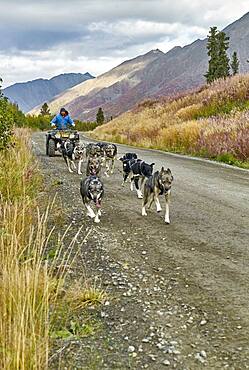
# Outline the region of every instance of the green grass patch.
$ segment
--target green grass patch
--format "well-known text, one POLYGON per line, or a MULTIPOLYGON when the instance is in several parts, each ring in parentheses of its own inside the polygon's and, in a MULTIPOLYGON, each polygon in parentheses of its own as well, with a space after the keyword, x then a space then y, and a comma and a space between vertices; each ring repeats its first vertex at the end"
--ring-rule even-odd
POLYGON ((233 111, 243 111, 249 109, 249 101, 234 101, 228 100, 230 101, 220 102, 214 102, 207 105, 202 105, 204 106, 200 107, 198 111, 193 113, 191 119, 209 118, 210 117, 222 115, 226 114, 230 114, 233 111))

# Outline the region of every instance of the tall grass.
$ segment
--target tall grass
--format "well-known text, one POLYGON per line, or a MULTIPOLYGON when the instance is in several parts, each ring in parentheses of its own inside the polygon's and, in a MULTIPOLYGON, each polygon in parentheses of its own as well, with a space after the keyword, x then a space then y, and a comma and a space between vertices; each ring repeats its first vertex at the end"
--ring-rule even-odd
MULTIPOLYGON (((56 323, 60 323, 57 307, 64 307, 67 301, 67 314, 76 309, 81 309, 84 305, 100 303, 105 299, 105 293, 94 286, 84 284, 80 286, 73 283, 65 285, 67 269, 71 267, 78 252, 74 250, 75 242, 81 230, 80 228, 74 238, 67 242, 67 249, 63 249, 67 236, 68 228, 62 236, 50 238, 53 230, 49 231, 47 226, 50 219, 53 207, 53 202, 40 212, 37 202, 37 195, 42 183, 42 178, 35 159, 32 153, 29 132, 24 129, 17 129, 9 149, 0 152, 0 369, 10 370, 47 369, 49 365, 51 348, 51 333, 57 330, 56 323), (53 258, 49 257, 48 251, 53 248, 53 258)), ((79 327, 79 333, 86 334, 79 327)), ((65 317, 66 323, 70 320, 65 317)))
POLYGON ((49 210, 45 210, 41 215, 36 203, 36 197, 41 181, 41 177, 31 151, 28 132, 21 130, 17 130, 11 148, 0 152, 0 368, 8 370, 19 369, 46 369, 48 361, 49 345, 49 303, 57 296, 61 277, 54 277, 53 268, 44 260, 44 256, 48 241, 47 222, 49 210))
POLYGON ((249 154, 248 150, 249 134, 249 116, 247 112, 249 108, 249 75, 236 76, 226 80, 218 80, 210 86, 205 86, 197 92, 192 93, 174 100, 153 102, 144 104, 130 112, 124 114, 112 121, 94 130, 91 136, 103 140, 115 141, 121 143, 171 151, 214 158, 249 168, 249 154))
POLYGON ((43 262, 43 255, 46 244, 46 223, 47 215, 42 216, 33 211, 37 205, 35 199, 41 180, 37 167, 31 152, 27 132, 18 130, 15 134, 15 139, 12 147, 6 151, 0 152, 0 193, 1 197, 0 206, 0 329, 0 369, 45 369, 48 358, 48 320, 49 300, 54 291, 54 284, 47 267, 43 262))

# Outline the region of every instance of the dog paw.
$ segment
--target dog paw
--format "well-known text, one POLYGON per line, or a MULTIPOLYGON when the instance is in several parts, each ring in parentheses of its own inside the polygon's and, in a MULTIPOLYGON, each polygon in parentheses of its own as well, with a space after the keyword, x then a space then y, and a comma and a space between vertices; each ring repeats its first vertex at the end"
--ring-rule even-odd
POLYGON ((142 210, 142 216, 147 216, 147 213, 145 207, 143 207, 142 210))
POLYGON ((143 199, 143 195, 139 194, 138 197, 138 199, 143 199))
POLYGON ((157 209, 157 213, 159 213, 163 210, 160 208, 159 208, 157 209))
POLYGON ((100 223, 100 219, 99 218, 95 218, 94 221, 96 223, 100 223))
POLYGON ((87 213, 87 216, 91 218, 91 219, 95 218, 95 214, 93 213, 89 213, 91 212, 87 213))
POLYGON ((82 175, 82 172, 78 172, 79 175, 82 175))
POLYGON ((169 225, 170 224, 170 220, 166 220, 165 218, 165 224, 169 225))

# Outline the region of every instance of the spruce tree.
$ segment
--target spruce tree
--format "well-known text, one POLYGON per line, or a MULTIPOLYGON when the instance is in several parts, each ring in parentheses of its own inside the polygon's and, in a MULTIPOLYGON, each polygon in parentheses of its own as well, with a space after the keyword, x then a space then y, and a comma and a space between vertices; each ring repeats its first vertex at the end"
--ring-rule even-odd
POLYGON ((227 50, 229 49, 229 37, 223 32, 219 32, 217 36, 218 50, 218 57, 217 74, 217 78, 225 78, 229 76, 230 68, 229 58, 227 54, 227 50))
POLYGON ((204 75, 208 84, 219 78, 226 78, 229 74, 230 67, 229 63, 229 59, 227 55, 227 51, 229 47, 229 37, 223 32, 218 31, 217 27, 211 27, 208 37, 207 47, 209 59, 208 72, 204 75))
POLYGON ((217 27, 211 27, 210 30, 208 37, 207 47, 209 59, 208 70, 206 74, 204 75, 206 79, 207 83, 211 83, 213 81, 217 78, 217 74, 218 54, 218 46, 217 39, 218 31, 217 27))
POLYGON ((40 115, 43 116, 49 116, 50 114, 50 110, 48 104, 45 102, 42 106, 40 111, 40 115))
POLYGON ((97 124, 101 125, 102 124, 104 123, 105 117, 104 119, 104 114, 102 109, 101 106, 98 110, 96 117, 96 120, 97 124))
POLYGON ((235 52, 232 54, 231 67, 232 71, 232 75, 235 75, 239 73, 239 62, 240 64, 237 54, 237 52, 235 52))

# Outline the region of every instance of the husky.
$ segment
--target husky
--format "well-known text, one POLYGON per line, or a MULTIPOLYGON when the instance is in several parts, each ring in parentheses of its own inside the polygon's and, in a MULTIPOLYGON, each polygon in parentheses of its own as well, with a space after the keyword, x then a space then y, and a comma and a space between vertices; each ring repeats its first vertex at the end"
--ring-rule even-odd
POLYGON ((62 143, 60 148, 62 153, 62 155, 65 161, 67 166, 70 173, 73 173, 73 170, 76 170, 74 151, 74 145, 70 140, 66 140, 66 141, 62 143))
POLYGON ((83 203, 85 206, 87 210, 87 214, 89 217, 94 219, 94 222, 98 223, 100 222, 101 210, 101 204, 104 193, 104 188, 103 184, 100 179, 96 176, 88 176, 88 177, 82 180, 81 179, 80 188, 80 192, 82 197, 83 203), (91 201, 95 204, 96 208, 96 215, 90 205, 91 201))
POLYGON ((159 195, 164 195, 166 202, 165 223, 170 225, 169 210, 169 201, 173 179, 171 171, 169 168, 165 170, 163 166, 160 171, 156 171, 152 176, 147 179, 144 186, 144 196, 142 204, 142 215, 147 216, 146 210, 146 206, 149 202, 148 208, 150 208, 153 202, 155 202, 157 212, 161 212, 162 210, 159 200, 159 195))
POLYGON ((108 178, 109 176, 109 174, 113 174, 114 171, 115 161, 117 154, 117 147, 115 144, 105 143, 107 144, 102 143, 105 144, 102 146, 104 151, 104 162, 106 169, 105 174, 108 178))
POLYGON ((80 175, 82 174, 81 167, 84 160, 84 156, 86 151, 86 146, 85 144, 80 142, 81 143, 77 143, 74 149, 74 155, 75 159, 79 161, 78 164, 78 174, 80 175))
POLYGON ((143 185, 146 179, 152 176, 154 163, 149 164, 141 160, 134 160, 134 162, 130 165, 131 175, 131 179, 130 188, 132 192, 133 190, 133 182, 134 182, 137 193, 137 198, 142 199, 143 198, 143 194, 141 189, 143 188, 143 185), (140 187, 139 184, 139 180, 141 180, 140 183, 140 187))
POLYGON ((90 157, 102 157, 104 156, 104 152, 102 148, 98 145, 94 143, 88 143, 86 147, 86 154, 87 160, 90 157))
POLYGON ((136 154, 136 158, 131 155, 126 156, 128 155, 126 154, 133 154, 131 153, 127 153, 122 157, 118 159, 121 161, 122 161, 123 173, 123 179, 122 186, 124 186, 128 178, 130 178, 130 183, 131 181, 131 176, 132 174, 131 167, 134 163, 142 161, 141 159, 137 159, 137 155, 136 154))
POLYGON ((122 156, 124 157, 120 157, 119 160, 123 162, 125 160, 129 160, 136 159, 138 158, 136 153, 126 153, 122 156))
POLYGON ((78 160, 78 171, 77 169, 78 174, 82 174, 81 170, 81 166, 83 161, 85 150, 85 145, 82 143, 77 143, 75 144, 68 140, 62 143, 60 148, 64 159, 67 165, 69 172, 72 173, 76 168, 75 161, 78 160))
POLYGON ((87 162, 86 175, 86 176, 95 175, 99 175, 101 168, 102 164, 100 158, 96 157, 89 157, 87 162))

